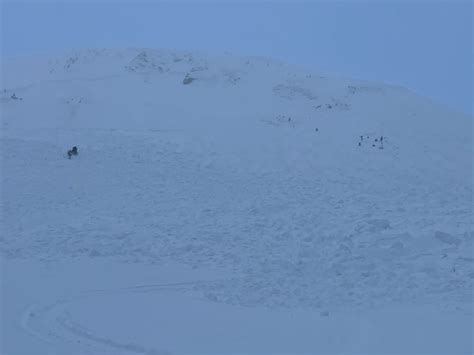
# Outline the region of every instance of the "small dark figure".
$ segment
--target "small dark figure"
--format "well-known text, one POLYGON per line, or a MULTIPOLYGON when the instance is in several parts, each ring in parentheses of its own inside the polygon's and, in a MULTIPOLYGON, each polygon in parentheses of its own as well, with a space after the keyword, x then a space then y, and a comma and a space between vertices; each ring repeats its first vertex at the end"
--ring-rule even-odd
POLYGON ((360 139, 362 142, 363 140, 363 136, 361 134, 360 139))
POLYGON ((381 136, 380 139, 381 142, 383 142, 383 136, 381 136))
POLYGON ((372 144, 372 147, 375 147, 375 144, 372 144))
POLYGON ((68 159, 72 159, 71 158, 73 155, 76 156, 78 155, 78 151, 76 146, 74 146, 70 151, 69 149, 67 153, 68 155, 68 159))
POLYGON ((317 132, 320 130, 317 128, 314 130, 317 132))
POLYGON ((358 146, 361 146, 361 142, 360 143, 359 141, 358 146))
POLYGON ((11 99, 17 100, 18 98, 14 92, 11 96, 11 99))
POLYGON ((289 117, 288 120, 288 122, 291 122, 291 117, 289 117))
POLYGON ((378 139, 375 139, 375 142, 378 142, 378 139))

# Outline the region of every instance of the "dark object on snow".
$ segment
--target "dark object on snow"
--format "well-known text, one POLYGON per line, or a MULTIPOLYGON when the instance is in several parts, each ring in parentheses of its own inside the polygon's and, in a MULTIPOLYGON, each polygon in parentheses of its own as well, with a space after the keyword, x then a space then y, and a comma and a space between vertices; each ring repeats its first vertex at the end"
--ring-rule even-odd
POLYGON ((381 142, 383 142, 383 136, 381 136, 380 139, 381 142))
POLYGON ((361 134, 360 139, 362 142, 363 140, 363 136, 361 134))
POLYGON ((188 74, 187 73, 184 79, 183 78, 183 83, 184 85, 188 85, 192 83, 192 82, 196 79, 192 77, 188 74))
POLYGON ((317 128, 314 130, 317 132, 320 130, 317 128))
POLYGON ((361 146, 361 142, 360 143, 359 141, 358 146, 361 146))
POLYGON ((69 149, 67 153, 68 155, 68 159, 72 159, 71 158, 73 155, 76 156, 78 155, 78 150, 76 146, 74 146, 70 151, 69 149))
POLYGON ((375 142, 378 142, 378 139, 375 139, 375 142))
POLYGON ((15 95, 17 94, 13 93, 10 98, 13 100, 23 100, 23 98, 21 98, 15 95))
POLYGON ((375 147, 375 144, 372 144, 372 147, 375 147))

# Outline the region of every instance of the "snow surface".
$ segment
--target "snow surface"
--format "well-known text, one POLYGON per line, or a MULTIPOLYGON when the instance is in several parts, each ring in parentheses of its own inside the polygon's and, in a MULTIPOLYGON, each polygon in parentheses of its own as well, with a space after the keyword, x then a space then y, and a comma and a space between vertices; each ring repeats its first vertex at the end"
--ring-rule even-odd
POLYGON ((474 268, 472 214, 472 117, 453 112, 402 88, 342 78, 329 78, 265 58, 210 57, 203 54, 164 50, 81 50, 53 59, 31 58, 3 61, 1 88, 1 207, 2 307, 0 349, 4 354, 190 354, 361 353, 439 354, 472 353, 474 268), (80 154, 69 161, 65 152, 76 144, 80 154))

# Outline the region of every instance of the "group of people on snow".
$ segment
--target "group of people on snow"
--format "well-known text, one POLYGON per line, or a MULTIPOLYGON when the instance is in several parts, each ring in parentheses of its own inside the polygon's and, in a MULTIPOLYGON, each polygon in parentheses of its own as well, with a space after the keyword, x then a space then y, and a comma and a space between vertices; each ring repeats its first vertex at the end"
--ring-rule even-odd
MULTIPOLYGON (((381 135, 380 138, 376 138, 374 139, 374 144, 373 142, 372 147, 376 147, 376 145, 375 143, 378 142, 380 143, 379 148, 380 149, 384 149, 383 143, 384 139, 383 135, 382 137, 381 135)), ((360 137, 360 142, 359 140, 358 145, 359 147, 362 146, 362 142, 364 141, 364 137, 362 134, 360 137)), ((371 137, 367 135, 366 138, 368 139, 371 137)))

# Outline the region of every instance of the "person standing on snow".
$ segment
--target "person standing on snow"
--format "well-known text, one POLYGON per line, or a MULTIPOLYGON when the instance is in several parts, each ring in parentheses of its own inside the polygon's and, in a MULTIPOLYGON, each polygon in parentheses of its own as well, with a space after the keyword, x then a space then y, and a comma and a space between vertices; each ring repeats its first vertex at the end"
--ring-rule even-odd
POLYGON ((68 160, 69 158, 70 160, 73 155, 76 156, 78 155, 78 150, 76 146, 75 146, 70 150, 68 150, 67 154, 68 156, 68 160))

